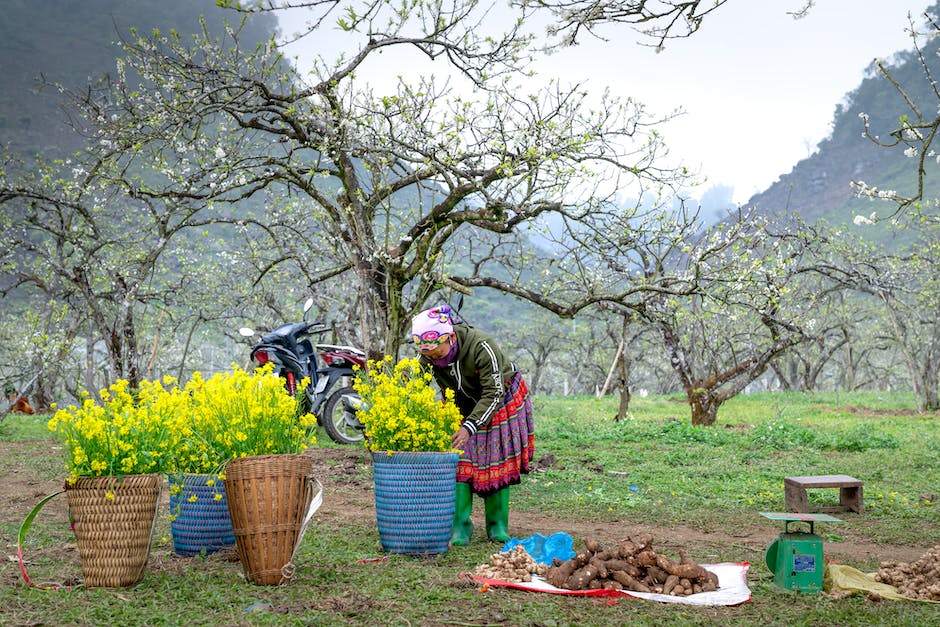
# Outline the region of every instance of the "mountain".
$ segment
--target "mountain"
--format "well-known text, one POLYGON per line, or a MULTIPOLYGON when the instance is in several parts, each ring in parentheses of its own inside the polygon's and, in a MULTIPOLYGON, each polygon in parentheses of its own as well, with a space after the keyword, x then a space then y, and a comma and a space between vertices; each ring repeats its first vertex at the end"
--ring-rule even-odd
MULTIPOLYGON (((845 225, 869 238, 884 242, 893 236, 889 228, 853 225, 855 215, 867 216, 876 211, 881 215, 889 215, 894 207, 893 203, 856 197, 851 182, 860 181, 883 190, 895 190, 901 195, 909 196, 915 194, 917 161, 904 154, 906 146, 902 144, 889 148, 882 147, 863 136, 864 123, 860 116, 867 113, 872 133, 885 142, 893 140, 890 133, 897 128, 902 116, 914 117, 904 96, 881 73, 873 61, 860 85, 836 105, 829 136, 820 142, 812 155, 798 162, 789 173, 783 175, 766 190, 751 197, 747 205, 761 212, 796 213, 810 223, 823 219, 832 224, 845 225)), ((915 50, 900 51, 884 63, 893 77, 928 120, 932 120, 940 100, 915 50)), ((940 45, 934 39, 924 48, 924 58, 932 76, 940 76, 940 45)), ((925 198, 940 197, 940 177, 930 176, 930 165, 936 165, 935 160, 929 160, 925 189, 925 198)), ((931 11, 940 12, 940 3, 931 11)))
MULTIPOLYGON (((115 70, 115 59, 122 54, 117 43, 121 37, 128 37, 132 27, 145 34, 157 29, 167 33, 171 28, 183 33, 200 32, 200 16, 205 16, 210 32, 221 32, 223 21, 238 22, 238 14, 217 8, 213 0, 81 0, 4 0, 0 22, 0 141, 19 154, 29 156, 39 152, 66 154, 79 148, 82 140, 68 129, 68 117, 61 107, 65 99, 54 89, 42 87, 40 77, 80 92, 115 70)), ((256 16, 241 34, 245 42, 264 42, 276 29, 276 20, 270 16, 256 16)))

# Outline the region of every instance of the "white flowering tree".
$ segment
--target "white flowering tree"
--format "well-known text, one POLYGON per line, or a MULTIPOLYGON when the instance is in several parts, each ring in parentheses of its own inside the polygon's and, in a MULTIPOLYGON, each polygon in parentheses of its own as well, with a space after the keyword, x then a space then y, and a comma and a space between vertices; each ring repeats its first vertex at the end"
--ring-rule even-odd
POLYGON ((859 240, 841 250, 846 262, 825 268, 826 274, 832 279, 871 298, 880 316, 877 327, 877 336, 899 355, 920 408, 923 412, 940 409, 938 398, 938 372, 940 365, 940 290, 940 225, 930 219, 922 218, 915 221, 919 236, 909 250, 898 252, 889 252, 880 247, 859 240))
POLYGON ((889 224, 899 231, 910 244, 897 251, 887 252, 863 248, 855 251, 856 261, 848 281, 858 289, 875 297, 883 309, 885 333, 902 356, 921 410, 938 410, 938 371, 940 364, 940 286, 937 279, 940 268, 940 199, 929 196, 926 181, 935 174, 940 157, 935 143, 940 126, 940 97, 935 80, 935 59, 938 51, 937 36, 940 32, 940 3, 925 12, 926 24, 920 30, 911 19, 910 31, 913 35, 914 53, 923 71, 919 78, 906 75, 903 83, 882 61, 876 61, 876 67, 906 103, 906 109, 898 114, 896 128, 887 134, 871 128, 869 116, 862 114, 866 137, 888 150, 902 150, 912 163, 914 185, 905 189, 888 189, 858 181, 853 182, 859 195, 880 202, 869 215, 856 215, 855 224, 862 226, 878 222, 889 224))
POLYGON ((850 379, 849 364, 838 357, 859 348, 852 345, 860 340, 855 330, 861 326, 857 302, 851 301, 846 289, 831 298, 823 300, 815 311, 810 312, 814 320, 814 332, 811 338, 771 361, 769 365, 783 390, 812 391, 834 386, 855 385, 850 379))
POLYGON ((832 283, 818 273, 818 241, 808 230, 779 228, 775 234, 766 220, 753 216, 722 224, 680 249, 674 261, 683 271, 690 288, 685 295, 661 295, 643 304, 638 310, 646 322, 658 330, 670 362, 689 403, 692 425, 710 425, 715 423, 720 406, 763 376, 773 362, 797 346, 825 335, 818 313, 833 293, 826 285, 832 283))
POLYGON ((868 113, 860 113, 864 136, 877 145, 887 150, 903 150, 905 156, 911 160, 914 172, 914 184, 907 189, 892 189, 858 180, 852 183, 860 197, 882 202, 868 215, 855 216, 855 225, 865 225, 883 221, 897 221, 911 215, 929 223, 937 223, 940 219, 937 199, 928 196, 925 182, 940 161, 940 155, 935 144, 940 126, 940 94, 935 83, 936 59, 938 53, 937 36, 940 32, 940 2, 921 15, 927 21, 922 27, 918 27, 919 20, 911 18, 909 30, 912 36, 913 50, 910 63, 901 65, 897 71, 904 73, 899 77, 882 59, 875 59, 874 66, 901 98, 897 101, 903 104, 894 117, 897 122, 894 128, 884 129, 884 121, 879 119, 876 125, 868 113), (918 77, 915 70, 918 66, 922 71, 918 77), (885 212, 882 207, 891 208, 885 212))
POLYGON ((652 45, 662 47, 668 39, 689 37, 699 29, 708 15, 725 4, 728 0, 658 0, 646 1, 622 0, 516 0, 520 5, 548 10, 552 16, 552 22, 548 29, 548 34, 557 38, 560 45, 575 45, 584 32, 598 37, 595 30, 599 27, 614 24, 629 26, 648 37, 652 45))
MULTIPOLYGON (((490 263, 515 272, 499 280, 493 276, 453 276, 453 280, 467 287, 491 287, 526 298, 564 317, 592 307, 609 309, 622 319, 615 344, 628 343, 637 325, 653 329, 660 338, 670 364, 689 403, 693 425, 713 425, 720 405, 766 373, 772 362, 799 344, 825 335, 826 322, 814 310, 832 295, 822 290, 824 277, 816 272, 821 238, 801 224, 775 226, 756 215, 736 214, 714 228, 704 230, 695 212, 663 200, 636 203, 632 210, 595 207, 587 222, 595 228, 569 230, 550 242, 556 253, 549 263, 512 263, 512 252, 489 256, 490 263)), ((624 405, 629 402, 624 381, 619 385, 624 405)), ((613 371, 627 379, 621 363, 613 371)))
POLYGON ((887 273, 879 277, 871 276, 862 284, 865 290, 875 295, 883 305, 889 336, 903 358, 919 408, 923 411, 940 411, 940 391, 937 386, 940 381, 940 283, 940 228, 932 222, 925 230, 926 234, 910 254, 894 255, 885 260, 887 273))
MULTIPOLYGON (((689 37, 698 31, 708 16, 726 4, 728 0, 513 0, 522 6, 547 10, 551 15, 551 22, 548 28, 548 35, 555 38, 558 45, 576 45, 586 34, 603 39, 604 35, 600 33, 601 27, 616 25, 629 27, 645 37, 649 46, 663 48, 668 40, 689 37)), ((793 0, 788 14, 798 19, 806 15, 815 4, 815 0, 793 0)))
MULTIPOLYGON (((348 3, 339 24, 350 53, 324 51, 304 76, 287 63, 275 44, 241 49, 237 27, 219 41, 203 35, 188 40, 178 34, 142 33, 125 43, 126 56, 109 92, 89 95, 82 104, 95 140, 95 174, 140 203, 178 204, 200 210, 200 219, 241 224, 283 244, 293 238, 291 255, 271 252, 267 270, 291 263, 310 285, 338 281, 354 285, 361 343, 372 352, 396 353, 405 321, 436 289, 450 281, 444 262, 451 245, 486 242, 464 252, 485 256, 519 238, 518 231, 552 213, 560 222, 588 228, 592 209, 619 187, 639 181, 670 183, 674 173, 658 167, 663 144, 654 127, 662 120, 649 118, 638 103, 591 96, 582 87, 552 84, 529 91, 524 84, 532 40, 517 21, 504 32, 475 2, 348 3), (448 81, 406 66, 392 86, 381 90, 359 80, 357 74, 397 48, 413 49, 430 59, 448 60, 448 81), (267 207, 264 217, 244 215, 246 200, 267 207), (286 226, 283 219, 287 207, 305 217, 286 226)), ((326 33, 338 23, 325 11, 311 28, 326 33)))
POLYGON ((33 371, 41 374, 35 396, 38 406, 46 408, 58 377, 81 365, 73 342, 82 336, 91 340, 86 356, 88 372, 72 378, 91 390, 116 378, 128 379, 134 387, 145 374, 152 374, 161 331, 185 324, 190 312, 205 319, 215 316, 203 305, 221 300, 216 289, 212 298, 200 298, 201 288, 214 282, 212 242, 199 233, 213 222, 200 216, 200 210, 172 201, 130 198, 113 186, 113 180, 76 164, 66 177, 54 166, 38 164, 12 181, 5 173, 23 171, 25 166, 7 161, 0 175, 0 203, 6 208, 0 219, 0 255, 5 281, 3 296, 18 295, 8 301, 22 307, 21 318, 36 318, 36 310, 45 322, 34 324, 32 341, 36 349, 47 344, 49 350, 34 352, 37 360, 33 371), (93 344, 103 342, 107 375, 96 381, 93 344), (193 230, 194 238, 184 239, 180 235, 193 230))

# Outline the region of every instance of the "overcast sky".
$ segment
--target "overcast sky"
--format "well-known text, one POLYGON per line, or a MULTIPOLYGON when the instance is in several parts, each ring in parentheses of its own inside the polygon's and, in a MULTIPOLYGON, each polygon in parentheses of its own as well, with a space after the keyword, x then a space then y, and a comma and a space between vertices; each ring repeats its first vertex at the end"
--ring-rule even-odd
POLYGON ((814 150, 816 145, 828 135, 835 107, 847 93, 856 88, 873 59, 911 48, 907 14, 917 17, 934 2, 930 0, 819 0, 807 16, 797 21, 789 14, 803 4, 803 0, 733 0, 710 16, 693 38, 673 42, 659 55, 633 45, 617 47, 624 50, 624 63, 598 67, 598 79, 614 85, 622 81, 624 89, 658 111, 680 106, 688 113, 663 129, 672 154, 709 177, 707 186, 720 184, 734 187, 734 201, 742 203, 766 188, 814 150))
MULTIPOLYGON (((873 59, 911 48, 908 14, 915 16, 915 23, 933 0, 819 0, 807 16, 797 21, 787 13, 799 10, 805 0, 732 0, 707 17, 700 31, 690 38, 670 42, 662 53, 637 45, 638 35, 624 25, 603 30, 608 42, 586 39, 580 47, 551 56, 539 71, 546 79, 554 75, 566 81, 583 81, 599 91, 608 85, 614 93, 642 101, 650 111, 665 114, 680 106, 687 113, 662 128, 673 158, 708 177, 701 191, 720 185, 733 188, 733 201, 744 203, 813 152, 817 143, 828 135, 835 107, 860 82, 873 59)), ((281 23, 284 32, 296 31, 298 24, 281 23)))

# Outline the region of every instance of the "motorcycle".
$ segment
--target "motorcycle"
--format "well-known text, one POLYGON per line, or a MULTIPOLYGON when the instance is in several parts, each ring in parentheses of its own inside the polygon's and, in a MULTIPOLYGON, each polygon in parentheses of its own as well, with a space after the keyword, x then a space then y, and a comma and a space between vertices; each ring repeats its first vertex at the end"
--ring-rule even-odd
MULTIPOLYGON (((351 385, 351 379, 354 375, 353 366, 366 367, 365 351, 353 347, 322 343, 312 344, 310 337, 330 331, 323 321, 309 322, 305 319, 313 304, 313 300, 308 298, 303 309, 303 321, 284 324, 261 336, 260 341, 251 348, 250 358, 259 366, 269 362, 274 362, 274 372, 285 379, 285 386, 290 395, 295 395, 299 384, 306 376, 311 380, 305 391, 302 408, 316 416, 318 424, 323 426, 330 438, 337 443, 348 444, 361 441, 364 437, 362 424, 357 419, 358 396, 351 385)), ((238 330, 243 337, 252 337, 256 334, 252 328, 244 327, 238 330)))

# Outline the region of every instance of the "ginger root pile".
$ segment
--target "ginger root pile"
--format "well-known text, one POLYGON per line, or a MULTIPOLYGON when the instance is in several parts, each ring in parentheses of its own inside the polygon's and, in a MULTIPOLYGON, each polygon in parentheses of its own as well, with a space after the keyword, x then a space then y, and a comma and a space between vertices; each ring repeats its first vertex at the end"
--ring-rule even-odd
POLYGON ((521 545, 503 553, 498 552, 491 555, 488 564, 479 565, 474 569, 474 574, 481 577, 516 582, 530 582, 532 574, 543 575, 549 566, 535 561, 521 545))
POLYGON ((682 596, 718 589, 718 576, 701 567, 682 550, 678 551, 680 557, 679 562, 653 549, 653 538, 649 533, 626 538, 616 549, 606 549, 591 539, 584 540, 585 547, 572 558, 564 562, 556 558, 544 574, 545 580, 556 587, 570 590, 603 589, 624 590, 682 596))
POLYGON ((888 562, 881 562, 879 570, 875 577, 876 581, 892 585, 897 589, 899 594, 910 598, 940 601, 940 544, 929 550, 915 562, 910 563, 888 562))

